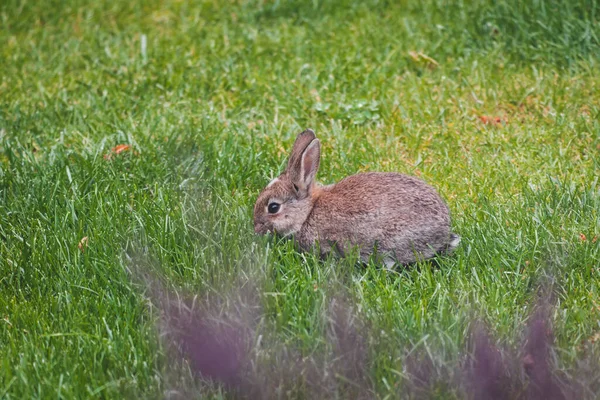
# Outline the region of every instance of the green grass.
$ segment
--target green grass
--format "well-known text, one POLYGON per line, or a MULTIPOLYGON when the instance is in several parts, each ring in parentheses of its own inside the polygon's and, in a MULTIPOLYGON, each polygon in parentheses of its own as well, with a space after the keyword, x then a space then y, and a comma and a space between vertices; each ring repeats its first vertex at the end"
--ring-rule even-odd
POLYGON ((195 385, 198 393, 220 397, 221 389, 185 378, 186 371, 171 368, 156 328, 157 313, 149 308, 142 283, 130 277, 127 253, 143 252, 172 289, 213 296, 245 279, 257 279, 262 310, 260 320, 278 342, 297 348, 307 356, 323 351, 327 303, 342 289, 377 340, 369 340, 369 379, 378 398, 392 398, 402 389, 404 352, 428 348, 442 364, 457 361, 473 316, 485 320, 501 341, 517 345, 538 285, 549 275, 555 279, 556 307, 553 315, 560 367, 568 371, 599 329, 600 237, 600 6, 595 0, 504 1, 354 1, 142 2, 26 1, 7 0, 0 5, 0 386, 2 398, 158 398, 177 385, 195 385), (362 267, 349 260, 321 260, 296 253, 290 243, 277 243, 253 236, 251 217, 253 201, 261 188, 280 172, 296 133, 311 126, 324 144, 320 180, 328 184, 358 171, 397 171, 420 176, 438 188, 452 209, 454 230, 464 238, 458 251, 435 268, 426 263, 419 268, 389 273, 374 265, 362 267), (134 150, 105 159, 113 146, 126 143, 134 150), (483 125, 479 116, 500 116, 501 125, 483 125), (77 244, 87 235, 89 245, 81 252, 77 244))

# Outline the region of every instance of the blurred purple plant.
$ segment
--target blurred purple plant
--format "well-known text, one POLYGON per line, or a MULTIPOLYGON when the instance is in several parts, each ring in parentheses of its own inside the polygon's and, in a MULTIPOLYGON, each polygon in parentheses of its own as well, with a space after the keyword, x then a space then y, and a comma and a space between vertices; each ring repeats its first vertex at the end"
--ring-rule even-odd
POLYGON ((184 303, 180 302, 170 305, 163 315, 162 330, 168 339, 177 345, 180 355, 188 360, 193 371, 199 376, 219 382, 228 388, 235 389, 241 388, 243 380, 243 373, 250 347, 250 341, 251 333, 248 326, 245 326, 238 321, 225 317, 221 319, 214 318, 207 310, 195 310, 184 303))
MULTIPOLYGON (((178 362, 186 360, 196 377, 222 385, 233 397, 242 399, 309 398, 319 399, 324 398, 370 399, 376 397, 369 367, 367 339, 373 334, 359 318, 346 297, 338 296, 331 301, 327 313, 327 329, 323 344, 329 351, 303 357, 301 351, 279 343, 274 333, 259 327, 261 311, 257 287, 247 283, 228 294, 208 296, 200 301, 198 297, 183 298, 165 290, 162 284, 148 273, 141 278, 147 283, 149 297, 161 312, 160 332, 167 347, 178 362)), ((553 334, 550 322, 552 306, 548 297, 541 296, 528 321, 520 347, 516 349, 499 347, 493 337, 481 322, 473 322, 466 342, 465 355, 458 364, 444 364, 433 359, 431 353, 410 352, 402 360, 405 373, 397 393, 400 398, 429 398, 445 393, 461 398, 502 400, 509 399, 553 400, 591 398, 598 392, 599 372, 597 359, 589 358, 580 362, 579 369, 585 372, 579 379, 558 372, 553 357, 553 334)))

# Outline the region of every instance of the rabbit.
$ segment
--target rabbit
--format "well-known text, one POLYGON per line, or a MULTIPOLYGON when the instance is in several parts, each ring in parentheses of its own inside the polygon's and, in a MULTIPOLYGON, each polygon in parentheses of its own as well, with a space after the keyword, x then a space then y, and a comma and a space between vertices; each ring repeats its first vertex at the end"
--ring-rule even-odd
POLYGON ((366 263, 373 254, 388 267, 410 264, 419 260, 431 258, 439 254, 452 252, 460 243, 460 236, 451 232, 449 209, 435 189, 416 177, 396 173, 368 172, 349 176, 334 184, 323 186, 315 182, 320 160, 320 142, 310 128, 298 135, 293 146, 285 171, 266 186, 259 195, 254 208, 254 229, 256 234, 262 235, 272 233, 285 237, 293 237, 301 251, 312 251, 317 247, 324 258, 331 253, 343 257, 353 248, 358 248, 361 260, 366 263))

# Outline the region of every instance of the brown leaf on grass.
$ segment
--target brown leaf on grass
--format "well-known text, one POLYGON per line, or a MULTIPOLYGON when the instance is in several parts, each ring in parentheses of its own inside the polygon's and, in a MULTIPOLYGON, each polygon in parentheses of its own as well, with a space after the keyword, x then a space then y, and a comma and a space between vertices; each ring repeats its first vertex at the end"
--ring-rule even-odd
POLYGON ((580 232, 579 237, 581 241, 586 241, 587 239, 586 235, 582 233, 581 234, 580 232))
POLYGON ((500 117, 487 116, 483 115, 478 117, 483 124, 488 125, 500 125, 504 122, 507 122, 500 117))
POLYGON ((132 150, 130 145, 126 144, 119 144, 111 149, 110 152, 104 155, 104 159, 109 160, 114 156, 112 155, 117 155, 124 152, 132 150))
POLYGON ((581 116, 588 117, 591 115, 590 107, 587 105, 583 105, 579 110, 581 116))
POLYGON ((426 54, 422 53, 424 52, 409 51, 408 55, 416 64, 420 64, 424 65, 430 69, 433 69, 439 66, 439 63, 434 59, 426 54))
POLYGON ((88 243, 88 237, 86 236, 79 241, 78 246, 79 250, 83 253, 87 247, 88 243))
POLYGON ((131 150, 131 146, 126 144, 121 144, 114 147, 113 146, 112 152, 116 154, 118 154, 122 152, 131 150))
POLYGON ((600 332, 597 332, 588 338, 589 342, 594 343, 595 343, 600 340, 600 332))

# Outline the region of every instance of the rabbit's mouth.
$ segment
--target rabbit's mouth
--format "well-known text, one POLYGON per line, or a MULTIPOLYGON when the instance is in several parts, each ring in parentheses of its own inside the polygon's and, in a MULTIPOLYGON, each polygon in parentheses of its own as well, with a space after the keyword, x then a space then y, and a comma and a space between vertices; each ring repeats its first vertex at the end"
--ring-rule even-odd
POLYGON ((272 233, 270 229, 264 224, 258 223, 254 225, 254 228, 255 234, 262 235, 264 235, 268 233, 272 233))

